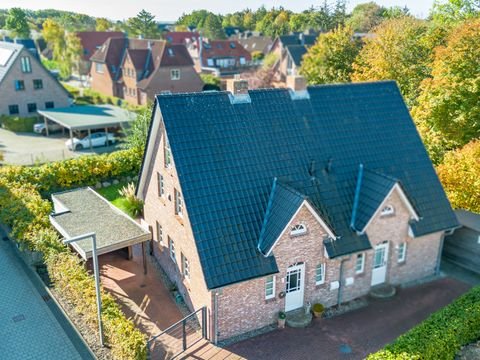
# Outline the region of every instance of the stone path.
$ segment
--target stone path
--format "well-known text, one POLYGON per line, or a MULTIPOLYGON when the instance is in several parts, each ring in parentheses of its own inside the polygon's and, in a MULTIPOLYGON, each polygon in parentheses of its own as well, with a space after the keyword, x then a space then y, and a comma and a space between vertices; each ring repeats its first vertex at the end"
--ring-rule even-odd
POLYGON ((46 292, 41 294, 38 289, 41 285, 35 283, 39 279, 34 279, 34 276, 18 256, 9 241, 2 240, 3 234, 0 229, 0 358, 12 360, 29 359, 92 359, 91 355, 84 345, 78 343, 78 339, 72 341, 66 332, 65 328, 70 326, 64 318, 64 324, 60 324, 57 318, 52 312, 48 303, 53 301, 46 292))

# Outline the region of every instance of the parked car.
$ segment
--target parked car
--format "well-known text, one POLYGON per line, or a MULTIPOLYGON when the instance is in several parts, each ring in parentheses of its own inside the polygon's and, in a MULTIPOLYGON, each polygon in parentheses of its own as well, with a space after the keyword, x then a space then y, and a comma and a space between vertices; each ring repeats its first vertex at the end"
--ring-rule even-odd
POLYGON ((98 133, 93 133, 84 137, 80 139, 76 137, 72 139, 67 140, 65 143, 68 149, 77 151, 86 148, 90 148, 90 138, 91 140, 91 146, 94 147, 107 146, 116 142, 115 135, 108 133, 108 138, 106 132, 96 132, 98 133))
MULTIPOLYGON (((43 121, 42 123, 38 123, 34 124, 33 129, 34 132, 37 133, 44 135, 46 135, 46 129, 45 124, 43 121)), ((48 129, 49 133, 59 131, 62 129, 62 126, 54 122, 49 121, 47 122, 48 126, 48 129)))

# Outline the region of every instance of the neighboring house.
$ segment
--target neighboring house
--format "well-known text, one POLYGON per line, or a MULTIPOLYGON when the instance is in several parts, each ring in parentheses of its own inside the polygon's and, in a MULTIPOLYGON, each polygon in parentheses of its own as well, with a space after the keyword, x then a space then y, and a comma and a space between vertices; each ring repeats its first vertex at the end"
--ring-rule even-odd
POLYGON ((203 83, 193 66, 193 62, 185 46, 178 44, 170 44, 162 40, 153 40, 118 38, 110 38, 95 53, 91 58, 92 63, 91 72, 91 85, 92 89, 107 95, 114 96, 127 100, 130 104, 144 105, 150 100, 154 100, 155 95, 164 92, 185 92, 202 91, 203 83))
POLYGON ((444 234, 459 225, 397 86, 394 81, 309 87, 307 91, 295 93, 287 89, 254 90, 238 96, 220 92, 157 96, 136 195, 145 201, 144 216, 154 235, 154 254, 170 278, 178 287, 191 309, 208 308, 211 340, 216 341, 251 331, 276 322, 279 311, 290 311, 318 302, 330 307, 368 294, 372 286, 383 284, 400 285, 428 277, 437 273, 444 234))
POLYGON ((172 44, 180 44, 184 45, 188 47, 189 45, 197 42, 199 38, 199 34, 196 32, 191 32, 187 31, 181 32, 171 31, 173 32, 168 32, 164 34, 164 36, 165 40, 172 44))
POLYGON ((452 235, 445 237, 445 244, 443 254, 444 258, 462 267, 480 274, 480 214, 475 213, 464 210, 456 210, 455 213, 461 226, 452 235))
POLYGON ((248 51, 252 54, 252 53, 256 52, 260 52, 266 55, 271 49, 273 42, 271 38, 267 36, 257 36, 253 35, 246 38, 242 37, 238 39, 238 42, 248 51))
POLYGON ((196 68, 198 72, 206 71, 213 72, 211 71, 217 72, 221 75, 231 75, 239 73, 250 68, 251 66, 251 55, 237 40, 217 40, 201 39, 188 47, 190 53, 195 63, 196 68))
POLYGON ((40 62, 35 55, 20 44, 5 42, 0 42, 0 114, 20 116, 37 116, 37 110, 66 107, 70 105, 70 95, 65 89, 40 62))
POLYGON ((315 42, 319 34, 317 33, 312 34, 296 33, 297 34, 286 35, 277 37, 273 43, 270 52, 276 54, 277 61, 274 67, 276 81, 286 82, 288 76, 294 76, 298 75, 298 70, 301 64, 302 58, 307 51, 315 42))
POLYGON ((90 57, 110 38, 121 38, 125 36, 122 32, 110 32, 88 31, 83 31, 81 32, 77 32, 76 35, 80 40, 82 48, 82 55, 79 66, 79 71, 80 75, 89 75, 91 67, 90 57))

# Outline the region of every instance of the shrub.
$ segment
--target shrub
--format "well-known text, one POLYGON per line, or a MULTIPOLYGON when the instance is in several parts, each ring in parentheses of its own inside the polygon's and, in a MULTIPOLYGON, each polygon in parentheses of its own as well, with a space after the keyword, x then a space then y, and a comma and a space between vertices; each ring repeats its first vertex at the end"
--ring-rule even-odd
POLYGON ((317 313, 322 313, 325 309, 323 305, 319 303, 315 303, 312 308, 313 311, 317 313))
POLYGON ((33 125, 37 122, 38 118, 36 117, 24 117, 14 116, 0 115, 0 125, 4 128, 11 131, 18 132, 33 132, 33 125))
POLYGON ((260 51, 256 51, 252 52, 252 60, 255 61, 259 61, 263 60, 265 55, 260 51))
POLYGON ((411 359, 434 360, 453 359, 462 346, 469 344, 478 339, 480 335, 480 286, 474 288, 441 310, 433 314, 427 319, 403 335, 396 339, 393 343, 388 345, 382 350, 369 356, 366 360, 389 359, 396 360, 411 359))
POLYGON ((143 210, 143 201, 136 197, 135 192, 135 187, 134 183, 130 183, 119 190, 119 194, 124 197, 126 201, 125 206, 127 211, 131 216, 135 217, 141 214, 143 210))
POLYGON ((278 314, 278 318, 281 319, 286 319, 286 313, 282 311, 281 310, 278 314))

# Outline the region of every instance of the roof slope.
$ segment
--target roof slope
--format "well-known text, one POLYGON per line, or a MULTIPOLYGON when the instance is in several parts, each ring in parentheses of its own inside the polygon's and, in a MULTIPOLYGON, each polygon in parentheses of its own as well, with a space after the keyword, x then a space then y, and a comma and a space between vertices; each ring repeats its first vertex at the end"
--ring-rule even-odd
POLYGON ((290 46, 286 46, 286 48, 290 55, 296 67, 300 67, 302 62, 303 55, 307 53, 307 47, 303 45, 288 45, 290 46))
POLYGON ((319 34, 320 33, 310 34, 297 33, 295 34, 285 35, 279 36, 279 39, 283 45, 283 46, 296 45, 303 45, 310 46, 314 45, 315 42, 319 34))
POLYGON ((480 214, 479 214, 464 210, 455 210, 455 213, 458 220, 461 225, 469 228, 478 232, 480 232, 480 214))
POLYGON ((360 232, 364 229, 378 208, 398 181, 399 180, 393 178, 367 169, 363 169, 363 165, 360 165, 359 172, 357 180, 356 191, 352 213, 352 219, 351 224, 353 229, 360 232))
POLYGON ((1 83, 9 70, 21 52, 24 46, 20 44, 13 43, 0 41, 0 83, 1 83))
POLYGON ((208 58, 222 58, 233 57, 231 58, 244 57, 248 61, 252 60, 250 52, 245 49, 238 41, 234 40, 209 40, 208 42, 204 41, 202 49, 202 60, 206 63, 208 58))
POLYGON ((306 197, 295 190, 277 182, 275 177, 273 184, 267 207, 265 216, 258 243, 259 250, 264 254, 268 254, 273 245, 296 212, 306 198, 306 197))
POLYGON ((97 48, 101 47, 109 38, 122 38, 126 36, 122 32, 114 31, 110 32, 102 31, 82 31, 75 34, 80 40, 83 50, 83 54, 82 56, 84 60, 89 60, 92 55, 96 52, 97 48))
POLYGON ((273 256, 266 258, 258 251, 257 246, 272 188, 274 178, 304 194, 338 238, 325 244, 331 258, 361 250, 370 245, 365 236, 358 236, 350 227, 352 210, 359 164, 398 179, 423 218, 417 223, 417 236, 457 226, 456 219, 397 87, 394 82, 377 82, 309 87, 306 97, 294 96, 287 89, 261 90, 249 91, 250 101, 231 101, 231 95, 225 92, 159 95, 156 100, 164 122, 207 285, 210 289, 275 272, 277 268, 273 256))

